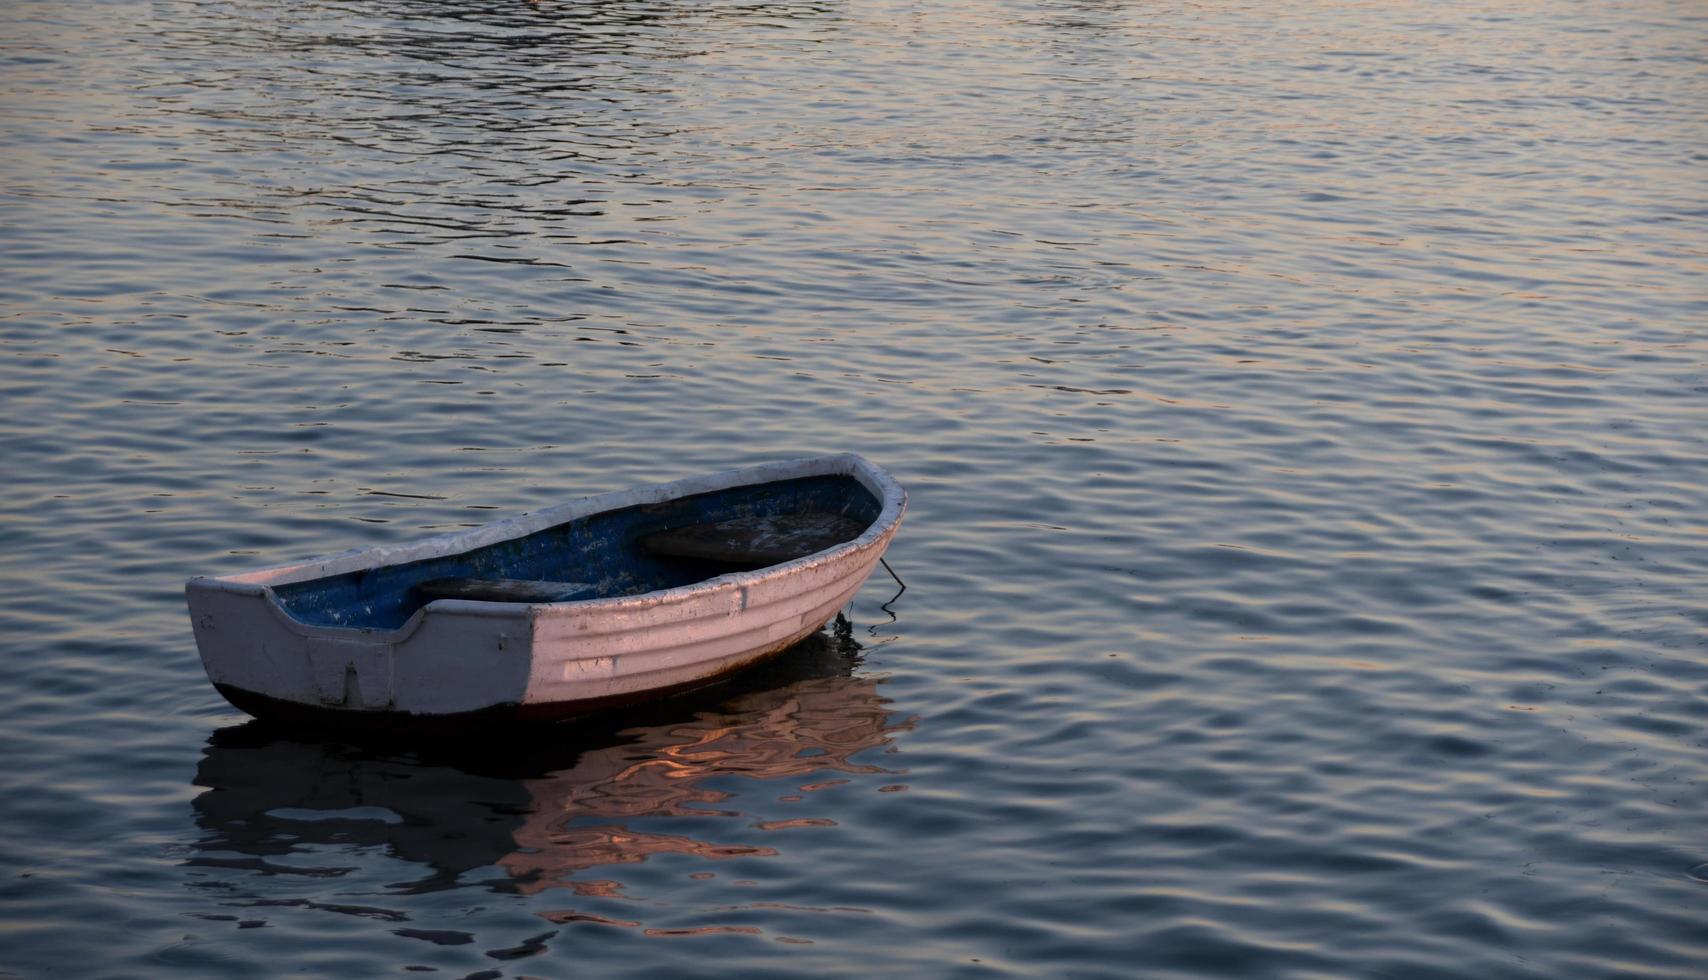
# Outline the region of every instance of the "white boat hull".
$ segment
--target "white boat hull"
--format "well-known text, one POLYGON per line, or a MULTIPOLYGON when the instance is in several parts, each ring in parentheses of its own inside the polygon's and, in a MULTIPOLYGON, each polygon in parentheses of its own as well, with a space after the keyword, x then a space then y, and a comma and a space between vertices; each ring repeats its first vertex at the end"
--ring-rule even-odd
POLYGON ((841 455, 779 463, 593 497, 481 528, 401 546, 382 546, 240 575, 192 579, 186 588, 197 645, 210 680, 235 705, 257 715, 293 715, 338 723, 398 719, 547 719, 575 715, 703 685, 793 645, 817 630, 849 603, 878 563, 903 518, 905 494, 887 473, 857 456, 841 455), (859 537, 801 559, 640 595, 535 604, 446 599, 430 602, 393 630, 313 625, 295 618, 276 600, 274 586, 442 556, 521 537, 591 514, 769 481, 828 475, 852 476, 881 504, 879 515, 859 537))

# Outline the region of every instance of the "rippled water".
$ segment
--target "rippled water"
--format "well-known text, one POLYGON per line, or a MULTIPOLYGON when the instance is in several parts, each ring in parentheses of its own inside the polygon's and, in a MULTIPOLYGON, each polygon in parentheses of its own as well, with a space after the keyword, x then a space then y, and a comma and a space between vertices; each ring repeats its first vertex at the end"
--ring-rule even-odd
POLYGON ((1698 976, 1708 957, 1708 118, 1708 13, 1694 3, 1496 3, 748 2, 17 2, 0 6, 0 392, 4 392, 0 647, 5 793, 0 795, 0 974, 56 975, 849 976, 1698 976), (583 494, 809 452, 861 451, 902 478, 913 506, 889 559, 910 586, 888 621, 878 580, 854 603, 855 643, 826 636, 734 688, 519 746, 348 745, 243 723, 202 677, 181 599, 182 579, 467 525, 583 494))

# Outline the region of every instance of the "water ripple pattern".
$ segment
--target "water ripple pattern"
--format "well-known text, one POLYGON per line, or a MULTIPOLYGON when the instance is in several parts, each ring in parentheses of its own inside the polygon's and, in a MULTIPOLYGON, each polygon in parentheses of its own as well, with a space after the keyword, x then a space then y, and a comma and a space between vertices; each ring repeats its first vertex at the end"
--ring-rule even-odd
POLYGON ((18 0, 0 7, 0 528, 1 974, 23 976, 445 976, 1698 977, 1708 956, 1708 67, 1708 16, 1694 3, 1315 1, 1281 4, 1023 0, 407 0, 276 5, 245 0, 18 0), (883 580, 853 603, 854 639, 824 636, 732 688, 541 738, 487 746, 357 745, 249 725, 205 683, 183 611, 182 579, 468 526, 580 495, 790 456, 844 449, 884 463, 912 492, 910 519, 888 556, 909 587, 889 621, 883 580))

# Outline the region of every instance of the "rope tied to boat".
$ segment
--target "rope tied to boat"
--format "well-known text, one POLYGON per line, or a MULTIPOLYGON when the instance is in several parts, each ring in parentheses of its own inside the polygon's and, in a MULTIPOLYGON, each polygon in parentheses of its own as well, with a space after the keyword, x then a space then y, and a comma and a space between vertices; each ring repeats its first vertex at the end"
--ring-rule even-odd
POLYGON ((898 600, 907 589, 905 584, 888 564, 884 558, 880 557, 879 562, 900 587, 897 593, 885 603, 880 605, 881 609, 890 615, 890 622, 894 623, 897 619, 895 612, 889 607, 898 600))

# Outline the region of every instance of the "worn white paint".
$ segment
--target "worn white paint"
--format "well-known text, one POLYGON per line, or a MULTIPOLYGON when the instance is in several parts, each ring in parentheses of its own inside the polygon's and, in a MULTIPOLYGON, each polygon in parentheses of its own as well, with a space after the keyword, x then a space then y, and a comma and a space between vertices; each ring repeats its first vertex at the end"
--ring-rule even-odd
POLYGON ((426 715, 451 714, 510 704, 541 705, 627 695, 708 679, 811 634, 850 601, 876 566, 901 522, 906 495, 889 474, 859 456, 844 454, 776 463, 590 497, 483 527, 400 545, 384 545, 231 576, 192 579, 186 587, 196 641, 209 677, 214 682, 304 705, 356 711, 400 711, 426 715), (637 596, 538 604, 445 599, 431 602, 394 631, 312 626, 293 620, 275 601, 272 586, 451 554, 530 534, 585 515, 738 486, 808 476, 851 475, 882 502, 881 514, 862 535, 837 547, 794 561, 637 596))

